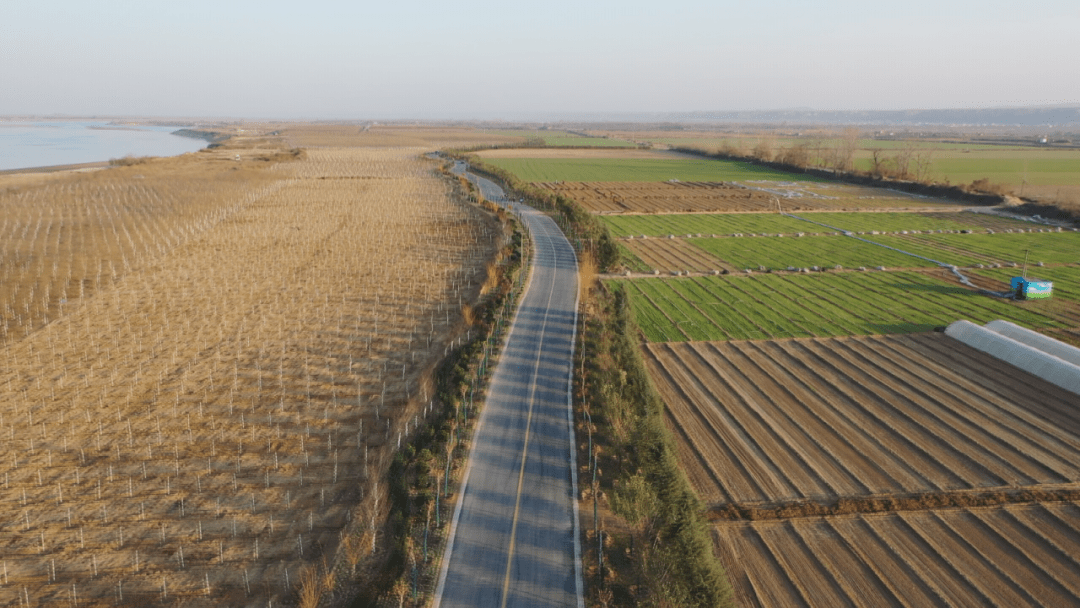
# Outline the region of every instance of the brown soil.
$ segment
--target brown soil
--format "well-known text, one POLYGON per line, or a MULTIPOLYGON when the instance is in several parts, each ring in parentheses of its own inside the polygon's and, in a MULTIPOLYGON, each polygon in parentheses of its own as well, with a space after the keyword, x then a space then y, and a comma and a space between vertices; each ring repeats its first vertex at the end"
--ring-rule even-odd
POLYGON ((681 239, 633 239, 619 241, 647 265, 666 273, 674 271, 687 271, 695 273, 709 273, 715 270, 735 270, 733 266, 681 239))
POLYGON ((917 606, 986 605, 1003 599, 1022 606, 1076 605, 1080 598, 1080 466, 1080 422, 1074 395, 939 334, 899 336, 742 342, 648 344, 645 361, 668 408, 668 418, 680 444, 679 456, 696 490, 708 502, 716 546, 725 563, 739 606, 917 606))
POLYGON ((605 214, 751 212, 776 212, 778 199, 784 212, 877 210, 882 211, 919 211, 942 208, 954 210, 958 207, 940 200, 842 184, 799 183, 778 185, 772 182, 759 184, 748 182, 744 185, 724 182, 559 182, 536 184, 541 187, 574 199, 590 212, 605 214))

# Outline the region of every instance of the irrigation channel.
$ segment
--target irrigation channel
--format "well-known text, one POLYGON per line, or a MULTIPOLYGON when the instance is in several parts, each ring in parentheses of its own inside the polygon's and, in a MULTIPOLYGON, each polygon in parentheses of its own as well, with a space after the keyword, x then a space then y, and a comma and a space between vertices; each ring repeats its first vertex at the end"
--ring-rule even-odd
POLYGON ((514 211, 530 232, 535 251, 527 286, 496 368, 474 438, 435 593, 434 608, 472 607, 531 608, 558 606, 584 607, 577 506, 577 487, 571 400, 572 360, 577 318, 578 290, 577 260, 573 249, 552 219, 526 205, 507 201, 501 188, 488 180, 469 174, 460 162, 452 170, 476 184, 487 199, 514 211))
POLYGON ((982 293, 996 297, 1005 298, 1012 297, 1012 293, 1001 293, 980 288, 974 284, 964 275, 960 272, 956 265, 926 257, 859 237, 852 232, 792 214, 782 213, 782 215, 834 230, 846 236, 868 244, 891 250, 906 255, 931 262, 949 270, 955 275, 960 282, 982 293))

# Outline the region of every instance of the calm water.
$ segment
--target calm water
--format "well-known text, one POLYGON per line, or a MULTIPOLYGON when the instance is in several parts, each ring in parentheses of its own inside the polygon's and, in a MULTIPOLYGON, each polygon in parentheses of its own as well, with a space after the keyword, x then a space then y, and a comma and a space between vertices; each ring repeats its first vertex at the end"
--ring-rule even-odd
POLYGON ((57 121, 53 122, 0 122, 0 170, 104 161, 129 155, 138 156, 170 156, 196 151, 208 145, 207 141, 170 134, 182 127, 132 126, 112 126, 104 122, 57 121))

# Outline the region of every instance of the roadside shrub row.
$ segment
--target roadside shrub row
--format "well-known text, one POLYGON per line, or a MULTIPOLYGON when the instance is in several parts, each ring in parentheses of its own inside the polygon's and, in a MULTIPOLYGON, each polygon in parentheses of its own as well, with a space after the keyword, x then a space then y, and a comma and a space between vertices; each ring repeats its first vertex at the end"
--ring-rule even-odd
POLYGON ((592 480, 593 514, 598 518, 604 506, 623 521, 607 526, 601 521, 594 524, 601 534, 593 534, 590 554, 602 545, 606 563, 591 576, 590 597, 594 606, 674 606, 712 608, 731 605, 731 590, 722 566, 714 553, 703 504, 693 491, 678 462, 674 440, 664 421, 664 404, 653 388, 636 342, 638 334, 624 290, 600 287, 590 300, 591 310, 582 332, 582 350, 587 358, 579 363, 583 373, 576 379, 579 401, 586 427, 579 435, 579 443, 588 437, 588 452, 582 461, 589 468, 581 474, 583 487, 592 480), (602 535, 603 543, 595 542, 602 535))
POLYGON ((375 577, 363 581, 361 595, 351 602, 353 608, 393 606, 427 606, 432 599, 445 542, 474 428, 505 332, 509 327, 517 301, 523 288, 529 251, 527 236, 517 222, 503 210, 480 200, 466 180, 463 185, 466 198, 496 212, 501 222, 513 228, 512 240, 498 255, 498 262, 488 268, 493 274, 485 285, 486 293, 478 304, 465 313, 468 332, 449 352, 434 372, 434 395, 425 419, 413 434, 404 439, 390 466, 387 478, 390 517, 388 528, 390 549, 375 577))

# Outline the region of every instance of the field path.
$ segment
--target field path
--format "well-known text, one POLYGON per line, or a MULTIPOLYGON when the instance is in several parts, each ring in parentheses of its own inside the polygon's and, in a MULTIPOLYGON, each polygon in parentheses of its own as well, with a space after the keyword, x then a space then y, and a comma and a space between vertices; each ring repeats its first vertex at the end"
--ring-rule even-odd
MULTIPOLYGON (((535 252, 530 278, 498 364, 476 432, 436 592, 434 607, 480 606, 501 607, 583 606, 572 426, 569 399, 578 291, 577 261, 572 248, 552 219, 526 206, 512 205, 532 236, 535 252)), ((501 189, 483 178, 476 178, 486 199, 507 205, 501 189)))

